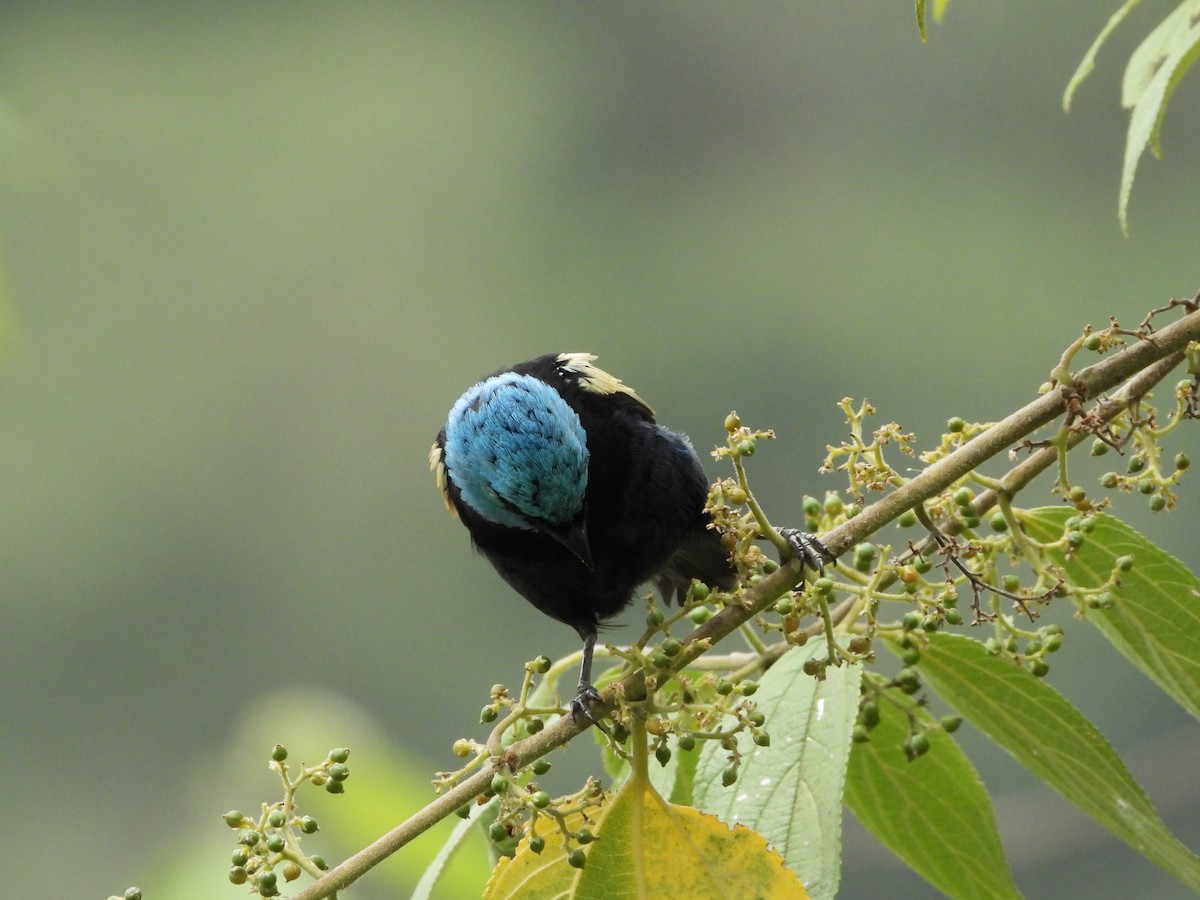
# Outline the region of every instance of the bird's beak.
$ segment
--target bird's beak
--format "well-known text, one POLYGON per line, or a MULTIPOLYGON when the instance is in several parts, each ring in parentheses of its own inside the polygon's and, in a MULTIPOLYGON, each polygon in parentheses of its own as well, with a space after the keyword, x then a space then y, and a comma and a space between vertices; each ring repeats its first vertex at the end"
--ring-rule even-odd
POLYGON ((594 566, 586 530, 586 523, 580 522, 559 528, 547 529, 547 533, 559 542, 572 553, 590 570, 594 570, 594 566))

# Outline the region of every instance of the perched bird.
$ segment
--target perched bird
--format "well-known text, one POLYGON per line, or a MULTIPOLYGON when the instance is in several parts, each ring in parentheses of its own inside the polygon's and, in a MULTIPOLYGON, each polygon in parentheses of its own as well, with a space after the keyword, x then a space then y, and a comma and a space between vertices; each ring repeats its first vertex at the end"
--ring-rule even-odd
MULTIPOLYGON (((712 587, 731 588, 736 574, 704 508, 709 485, 688 438, 655 423, 652 409, 630 388, 593 364, 594 356, 583 352, 547 355, 500 370, 474 385, 456 401, 431 451, 430 462, 448 508, 462 520, 477 548, 517 592, 547 615, 573 627, 584 641, 579 687, 572 710, 589 718, 588 705, 598 698, 589 676, 599 624, 626 608, 637 585, 655 580, 667 599, 684 594, 693 577, 712 587)), ((811 545, 800 544, 801 557, 811 561, 811 545)))

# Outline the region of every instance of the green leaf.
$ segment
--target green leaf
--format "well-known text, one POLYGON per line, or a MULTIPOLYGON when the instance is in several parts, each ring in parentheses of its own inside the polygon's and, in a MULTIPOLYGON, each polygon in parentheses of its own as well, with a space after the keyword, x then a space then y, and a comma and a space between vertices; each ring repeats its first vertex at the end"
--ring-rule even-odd
MULTIPOLYGON (((1120 573, 1121 585, 1110 592, 1115 600, 1111 609, 1083 609, 1086 618, 1124 655, 1194 717, 1200 717, 1200 579, 1181 562, 1159 548, 1120 520, 1105 514, 1097 515, 1094 529, 1068 559, 1062 552, 1052 552, 1052 558, 1063 568, 1070 584, 1096 587, 1108 581, 1118 557, 1132 556, 1135 564, 1130 571, 1120 573)), ((1074 514, 1071 510, 1054 507, 1027 511, 1020 516, 1028 534, 1038 540, 1050 543, 1062 534, 1065 521, 1074 514)))
POLYGON ((826 642, 814 640, 804 647, 787 651, 763 677, 754 699, 767 718, 765 727, 771 739, 770 747, 754 747, 746 736, 739 745, 743 753, 739 779, 732 787, 722 787, 721 776, 729 764, 728 755, 716 742, 705 742, 695 776, 694 797, 697 807, 717 814, 727 822, 746 824, 763 834, 791 868, 802 876, 813 900, 835 896, 840 872, 842 803, 845 773, 850 752, 850 734, 857 712, 861 666, 830 667, 823 682, 803 673, 804 661, 827 652, 826 642))
POLYGON ((1123 231, 1128 232, 1128 202, 1137 166, 1143 151, 1148 145, 1156 156, 1161 157, 1160 132, 1169 99, 1179 82, 1200 54, 1200 0, 1186 0, 1160 23, 1131 57, 1123 80, 1122 104, 1132 109, 1126 144, 1119 198, 1119 218, 1123 231))
POLYGON ((915 700, 893 689, 879 703, 881 718, 867 743, 853 744, 847 776, 845 800, 848 807, 872 834, 933 886, 950 898, 1020 898, 1002 847, 990 798, 973 766, 957 744, 915 700), (909 762, 901 745, 909 733, 910 717, 930 740, 929 752, 909 762))
POLYGON ((1074 93, 1095 68, 1094 61, 1100 49, 1111 34, 1135 7, 1139 4, 1141 0, 1127 0, 1117 12, 1112 15, 1085 55, 1069 82, 1063 96, 1063 106, 1064 112, 1069 112, 1074 93))
POLYGON ((1145 793, 1096 727, 1059 693, 1026 670, 1008 660, 988 654, 980 642, 960 635, 933 633, 921 657, 920 670, 925 681, 967 719, 1058 792, 1144 856, 1192 888, 1200 891, 1200 859, 1179 842, 1163 823, 1145 793))

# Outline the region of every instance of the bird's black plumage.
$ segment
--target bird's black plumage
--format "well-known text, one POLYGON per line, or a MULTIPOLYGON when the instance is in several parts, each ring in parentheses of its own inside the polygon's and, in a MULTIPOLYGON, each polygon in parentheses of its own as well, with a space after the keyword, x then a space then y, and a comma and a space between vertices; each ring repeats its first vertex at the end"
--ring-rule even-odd
POLYGON ((735 573, 704 508, 709 485, 694 450, 686 437, 656 424, 652 411, 631 389, 593 365, 590 354, 547 355, 498 371, 474 386, 457 402, 430 455, 447 503, 467 527, 475 546, 518 593, 547 615, 575 628, 586 644, 579 689, 584 702, 593 690, 590 684, 591 652, 600 624, 625 609, 638 585, 656 580, 668 598, 685 590, 693 578, 724 589, 735 584, 735 573))

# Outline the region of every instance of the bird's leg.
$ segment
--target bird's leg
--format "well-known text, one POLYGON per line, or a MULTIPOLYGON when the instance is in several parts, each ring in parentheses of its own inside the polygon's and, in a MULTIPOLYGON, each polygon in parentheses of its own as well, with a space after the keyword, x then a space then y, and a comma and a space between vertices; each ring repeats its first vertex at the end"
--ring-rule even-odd
POLYGON ((584 643, 577 694, 570 704, 573 721, 579 722, 581 718, 592 724, 598 723, 591 711, 591 705, 601 703, 601 698, 590 677, 594 648, 597 637, 596 632, 592 631, 583 635, 584 643))
POLYGON ((788 544, 794 557, 800 561, 802 566, 806 566, 824 576, 824 562, 836 562, 836 557, 815 535, 798 529, 788 528, 778 528, 780 535, 784 537, 788 544))

